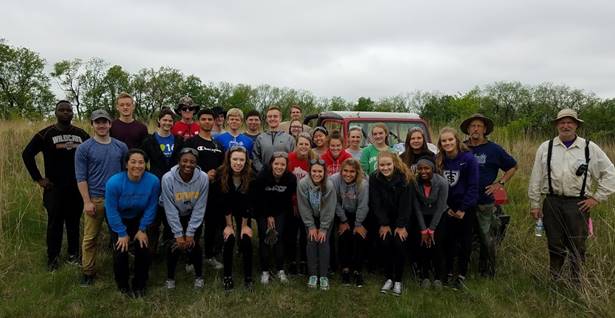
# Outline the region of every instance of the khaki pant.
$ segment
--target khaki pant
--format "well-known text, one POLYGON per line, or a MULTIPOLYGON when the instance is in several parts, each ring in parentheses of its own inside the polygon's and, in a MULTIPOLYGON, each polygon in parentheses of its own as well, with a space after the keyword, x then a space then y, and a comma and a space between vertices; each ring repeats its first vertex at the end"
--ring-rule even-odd
POLYGON ((97 240, 100 234, 105 214, 104 198, 99 197, 91 199, 95 207, 95 215, 93 216, 84 213, 84 230, 82 246, 82 270, 84 275, 94 275, 95 273, 96 250, 97 244, 97 240))

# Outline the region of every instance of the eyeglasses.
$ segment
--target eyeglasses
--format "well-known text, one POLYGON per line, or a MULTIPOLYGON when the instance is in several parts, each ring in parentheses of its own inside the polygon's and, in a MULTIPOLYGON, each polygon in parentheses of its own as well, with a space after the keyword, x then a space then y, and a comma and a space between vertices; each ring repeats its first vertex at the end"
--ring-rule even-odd
POLYGON ((310 165, 313 165, 317 164, 325 166, 323 165, 325 165, 325 161, 321 159, 312 159, 309 161, 310 165))
POLYGON ((180 110, 185 112, 194 111, 196 110, 196 107, 182 107, 180 110))
POLYGON ((274 158, 283 158, 288 159, 288 154, 286 152, 278 151, 276 152, 274 152, 272 156, 274 158))
POLYGON ((187 147, 183 148, 182 148, 179 153, 180 156, 184 154, 190 153, 191 154, 198 158, 198 151, 193 148, 187 147))

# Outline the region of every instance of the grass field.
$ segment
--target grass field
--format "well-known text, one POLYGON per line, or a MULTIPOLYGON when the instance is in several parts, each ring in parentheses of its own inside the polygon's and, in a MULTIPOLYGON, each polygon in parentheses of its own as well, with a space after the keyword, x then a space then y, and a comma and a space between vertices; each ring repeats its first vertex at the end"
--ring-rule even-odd
MULTIPOLYGON (((545 239, 534 237, 526 195, 527 182, 538 141, 528 140, 523 136, 512 137, 503 135, 493 137, 518 159, 521 169, 507 186, 511 202, 504 210, 513 216, 507 237, 499 249, 497 278, 490 280, 471 275, 468 280, 469 292, 420 290, 417 283, 406 274, 404 294, 399 298, 379 294, 382 276, 368 274, 366 286, 361 289, 342 287, 337 279, 332 280, 332 288, 327 292, 308 290, 303 277, 292 277, 290 285, 284 286, 275 283, 265 288, 258 285, 253 293, 246 292, 241 285, 242 275, 235 274, 236 290, 227 296, 222 290, 221 275, 206 267, 204 291, 196 293, 192 288, 192 277, 178 269, 177 289, 170 293, 163 289, 165 268, 164 262, 155 262, 150 273, 148 296, 139 300, 128 299, 120 295, 115 286, 110 255, 107 251, 98 260, 99 277, 94 287, 79 288, 79 268, 68 265, 53 273, 46 272, 45 241, 46 214, 41 204, 41 190, 30 178, 21 161, 21 151, 33 134, 46 124, 14 121, 0 123, 0 143, 5 147, 0 154, 0 317, 132 317, 141 316, 162 317, 166 316, 187 317, 199 316, 322 317, 566 317, 588 316, 603 317, 615 316, 615 300, 613 296, 615 277, 615 199, 600 205, 592 214, 597 237, 590 239, 584 288, 575 289, 553 285, 547 278, 547 255, 545 239)), ((615 158, 615 145, 603 146, 610 158, 615 158)))

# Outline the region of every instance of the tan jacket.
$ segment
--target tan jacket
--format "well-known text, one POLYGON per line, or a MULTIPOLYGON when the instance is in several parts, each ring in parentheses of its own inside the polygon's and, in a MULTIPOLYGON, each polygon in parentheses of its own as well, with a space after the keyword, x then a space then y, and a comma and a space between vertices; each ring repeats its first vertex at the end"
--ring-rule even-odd
MULTIPOLYGON (((554 137, 551 163, 551 175, 554 194, 565 196, 576 197, 580 195, 584 175, 576 176, 575 172, 579 166, 585 162, 585 152, 586 140, 578 136, 574 143, 567 149, 558 137, 554 137)), ((615 167, 605 153, 594 143, 590 141, 589 164, 586 187, 586 196, 591 197, 600 202, 605 201, 609 195, 615 192, 615 167), (591 190, 592 181, 596 182, 595 192, 591 190)), ((539 146, 536 154, 528 190, 531 208, 540 208, 543 195, 549 194, 547 161, 548 151, 548 140, 539 146)))

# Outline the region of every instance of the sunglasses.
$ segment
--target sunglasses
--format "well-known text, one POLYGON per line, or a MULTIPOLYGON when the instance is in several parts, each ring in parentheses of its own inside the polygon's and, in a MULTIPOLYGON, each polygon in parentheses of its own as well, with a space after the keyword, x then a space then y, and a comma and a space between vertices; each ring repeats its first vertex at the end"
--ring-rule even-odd
POLYGON ((312 159, 309 161, 310 165, 313 165, 318 164, 323 166, 325 165, 325 161, 321 159, 312 159))
POLYGON ((276 151, 278 152, 274 152, 272 156, 274 158, 283 158, 288 159, 288 154, 286 152, 276 151))
POLYGON ((184 154, 190 153, 191 154, 198 158, 198 152, 194 148, 186 147, 184 148, 182 148, 179 153, 180 156, 184 154))
POLYGON ((196 110, 196 107, 182 107, 180 110, 185 112, 194 111, 196 110))

